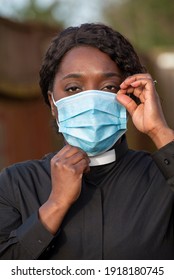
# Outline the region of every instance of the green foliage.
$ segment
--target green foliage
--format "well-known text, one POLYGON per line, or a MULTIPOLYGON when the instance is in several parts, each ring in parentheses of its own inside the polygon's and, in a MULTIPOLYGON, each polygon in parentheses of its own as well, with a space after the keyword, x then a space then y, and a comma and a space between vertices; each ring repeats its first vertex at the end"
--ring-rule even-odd
POLYGON ((54 15, 55 10, 58 9, 59 5, 59 1, 54 0, 49 6, 45 7, 42 6, 38 4, 37 0, 29 0, 24 6, 15 10, 15 14, 18 15, 18 20, 23 21, 32 21, 45 23, 51 25, 55 25, 60 24, 58 25, 63 25, 63 23, 57 18, 54 15))
POLYGON ((174 46, 174 1, 168 0, 147 0, 143 1, 139 0, 125 0, 120 2, 113 1, 109 6, 105 6, 103 13, 103 17, 106 19, 109 24, 122 33, 136 45, 139 49, 143 50, 147 50, 154 46, 174 46))

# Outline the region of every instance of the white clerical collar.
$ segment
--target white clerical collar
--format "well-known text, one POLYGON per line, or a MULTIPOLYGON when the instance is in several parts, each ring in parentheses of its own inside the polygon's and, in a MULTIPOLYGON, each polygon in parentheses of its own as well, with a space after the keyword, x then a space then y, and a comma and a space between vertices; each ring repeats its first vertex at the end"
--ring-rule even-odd
POLYGON ((106 151, 105 153, 95 156, 89 157, 90 158, 90 162, 89 166, 97 166, 106 164, 111 163, 115 161, 116 161, 116 154, 115 149, 111 149, 113 150, 106 151))

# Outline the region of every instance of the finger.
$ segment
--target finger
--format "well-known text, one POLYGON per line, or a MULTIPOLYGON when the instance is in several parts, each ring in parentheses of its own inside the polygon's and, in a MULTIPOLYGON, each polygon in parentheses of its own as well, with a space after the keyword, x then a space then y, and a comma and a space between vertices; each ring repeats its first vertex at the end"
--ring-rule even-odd
POLYGON ((116 96, 117 100, 125 107, 131 116, 133 116, 135 110, 137 109, 137 105, 135 101, 130 97, 124 94, 120 94, 116 96))
POLYGON ((55 157, 64 158, 68 158, 74 155, 75 154, 80 152, 85 158, 85 156, 88 157, 86 153, 86 152, 79 148, 74 146, 72 146, 68 144, 66 144, 55 156, 55 157))
POLYGON ((65 172, 69 171, 73 174, 82 174, 88 172, 90 169, 88 159, 81 156, 77 157, 76 155, 74 156, 69 158, 65 158, 63 159, 57 158, 55 162, 55 166, 59 169, 58 170, 65 172))
POLYGON ((79 151, 75 153, 68 157, 65 157, 65 160, 69 162, 70 165, 74 165, 78 163, 82 160, 85 160, 88 165, 89 165, 90 161, 90 160, 87 154, 84 152, 80 150, 77 150, 79 151))
POLYGON ((150 88, 155 88, 154 83, 152 79, 140 79, 138 80, 137 80, 131 83, 131 86, 134 88, 139 88, 137 87, 144 88, 146 87, 152 89, 150 88))
POLYGON ((58 152, 55 156, 56 157, 57 156, 61 157, 62 156, 66 153, 71 149, 71 146, 68 144, 67 144, 59 151, 58 152))
MULTIPOLYGON (((118 93, 116 94, 127 94, 134 98, 133 96, 137 97, 140 101, 142 103, 144 103, 147 97, 149 97, 150 94, 153 95, 155 88, 154 84, 151 78, 142 78, 137 80, 136 80, 130 83, 130 85, 126 88, 128 89, 120 89, 118 93), (147 94, 148 92, 148 96, 147 94)), ((133 80, 130 77, 129 82, 133 80)))
POLYGON ((88 173, 90 170, 89 162, 88 164, 85 159, 80 160, 75 166, 74 166, 76 170, 76 172, 80 173, 78 174, 84 173, 88 173))
POLYGON ((130 76, 124 80, 120 86, 121 89, 125 89, 129 87, 131 84, 132 83, 139 80, 145 79, 153 81, 151 75, 147 73, 145 74, 137 74, 130 76))
MULTIPOLYGON (((146 85, 143 85, 139 82, 140 83, 135 85, 135 87, 132 83, 132 98, 136 97, 141 102, 139 103, 144 103, 145 101, 144 90, 144 86, 146 85)), ((136 83, 135 81, 134 83, 136 83)))
POLYGON ((132 83, 131 84, 132 88, 134 88, 133 94, 140 99, 141 102, 144 103, 146 99, 155 95, 156 91, 155 86, 152 80, 150 79, 140 79, 142 80, 138 80, 132 83))
MULTIPOLYGON (((61 153, 57 153, 55 157, 52 160, 52 164, 58 168, 62 169, 62 168, 67 170, 68 169, 72 169, 76 168, 74 166, 80 162, 82 161, 85 162, 85 169, 88 169, 90 161, 90 160, 87 154, 82 150, 76 147, 75 147, 68 145, 68 147, 63 148, 61 151, 61 153)), ((83 164, 82 166, 82 171, 84 169, 83 164)))
POLYGON ((85 151, 79 148, 74 146, 68 145, 69 147, 70 148, 66 150, 64 154, 64 157, 67 158, 68 158, 76 154, 80 154, 84 156, 82 157, 87 157, 87 155, 85 151))

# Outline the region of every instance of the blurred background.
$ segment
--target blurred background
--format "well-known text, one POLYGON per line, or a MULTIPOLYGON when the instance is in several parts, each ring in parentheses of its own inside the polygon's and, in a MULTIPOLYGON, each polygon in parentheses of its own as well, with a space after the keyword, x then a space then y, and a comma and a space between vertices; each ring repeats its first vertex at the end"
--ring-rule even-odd
MULTIPOLYGON (((52 120, 49 108, 45 105, 41 96, 38 84, 38 74, 43 56, 49 44, 52 37, 64 28, 71 25, 75 26, 85 22, 101 22, 106 23, 125 35, 132 43, 136 49, 143 63, 152 75, 154 79, 158 81, 157 88, 166 118, 170 126, 174 128, 173 106, 174 104, 174 1, 168 0, 147 0, 145 1, 135 0, 45 0, 0 0, 0 170, 5 167, 16 162, 31 159, 39 158, 52 151, 55 151, 62 146, 62 140, 53 127, 52 120)), ((141 149, 153 152, 155 148, 149 139, 137 131, 129 119, 127 137, 130 148, 137 149, 141 149)))

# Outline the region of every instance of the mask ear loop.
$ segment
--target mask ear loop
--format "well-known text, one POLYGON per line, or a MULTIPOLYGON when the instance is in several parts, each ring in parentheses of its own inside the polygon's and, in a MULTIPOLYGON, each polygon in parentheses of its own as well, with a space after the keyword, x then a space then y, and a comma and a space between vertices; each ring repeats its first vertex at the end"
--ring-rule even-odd
POLYGON ((54 98, 53 93, 51 93, 51 97, 54 105, 57 107, 56 102, 54 98))
MULTIPOLYGON (((51 96, 53 103, 57 109, 58 112, 58 108, 56 102, 54 98, 53 94, 52 92, 51 96)), ((56 122, 57 122, 58 127, 60 127, 60 125, 58 120, 58 118, 56 122)))

